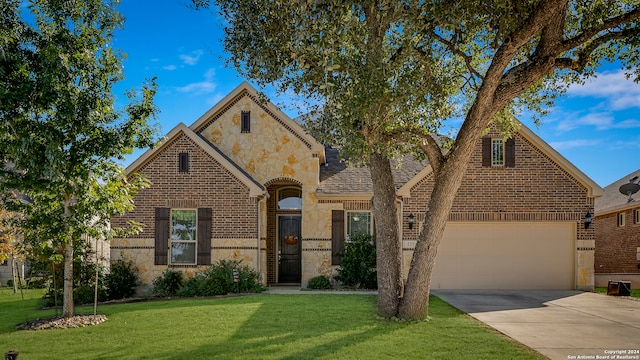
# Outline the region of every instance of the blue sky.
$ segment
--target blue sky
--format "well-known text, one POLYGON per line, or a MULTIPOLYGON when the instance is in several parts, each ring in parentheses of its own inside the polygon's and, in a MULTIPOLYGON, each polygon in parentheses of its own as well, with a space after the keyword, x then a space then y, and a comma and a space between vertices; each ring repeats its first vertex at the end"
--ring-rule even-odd
MULTIPOLYGON (((145 79, 156 76, 159 87, 155 102, 160 111, 158 119, 163 135, 180 122, 190 125, 244 80, 233 70, 225 67, 222 40, 224 22, 213 9, 196 11, 188 8, 189 0, 124 0, 118 9, 126 17, 125 28, 118 32, 113 45, 128 55, 124 63, 125 80, 115 89, 118 95, 132 87, 139 87, 145 79)), ((552 112, 542 119, 542 124, 538 129, 527 116, 519 119, 582 171, 603 187, 640 168, 640 85, 625 79, 624 74, 612 65, 601 70, 598 77, 583 86, 572 87, 566 95, 558 100, 552 112)), ((266 93, 277 106, 290 105, 282 109, 293 118, 299 114, 295 107, 303 101, 290 95, 278 95, 265 88, 266 93)), ((127 161, 132 161, 143 151, 136 151, 127 161)))

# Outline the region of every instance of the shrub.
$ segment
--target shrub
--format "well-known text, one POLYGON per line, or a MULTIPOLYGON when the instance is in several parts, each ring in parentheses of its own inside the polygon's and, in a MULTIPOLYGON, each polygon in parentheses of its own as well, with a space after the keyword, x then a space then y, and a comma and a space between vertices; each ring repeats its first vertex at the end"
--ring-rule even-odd
POLYGON ((318 276, 310 279, 307 287, 310 289, 315 289, 319 290, 326 289, 332 289, 332 285, 330 279, 326 276, 322 275, 324 276, 318 276))
POLYGON ((182 272, 177 271, 168 269, 163 272, 161 276, 157 278, 153 281, 153 294, 160 297, 167 297, 176 296, 179 289, 183 286, 184 282, 184 277, 182 272))
POLYGON ((47 279, 43 277, 33 277, 26 279, 27 281, 27 287, 31 289, 43 289, 47 287, 47 279))
POLYGON ((135 294, 135 288, 140 282, 138 273, 138 269, 134 265, 133 261, 125 261, 124 259, 120 259, 111 264, 111 271, 105 278, 105 282, 109 299, 121 299, 131 297, 135 294))
MULTIPOLYGON (((73 295, 75 305, 90 304, 94 302, 95 296, 95 287, 92 285, 81 285, 81 286, 74 288, 73 295)), ((107 300, 107 293, 105 289, 99 286, 98 291, 98 295, 97 299, 99 302, 107 300)), ((62 291, 60 294, 59 301, 62 299, 62 291)))
POLYGON ((262 292, 264 289, 258 280, 258 274, 252 269, 245 265, 241 265, 241 261, 237 260, 220 260, 219 262, 204 270, 200 271, 192 278, 185 282, 184 286, 178 291, 178 295, 187 297, 196 296, 209 296, 222 295, 234 292, 262 292), (238 283, 234 283, 233 270, 238 269, 238 283))
POLYGON ((351 237, 350 241, 345 243, 345 249, 342 254, 342 259, 338 274, 334 278, 345 285, 368 289, 377 289, 376 253, 375 244, 371 235, 358 233, 351 237))

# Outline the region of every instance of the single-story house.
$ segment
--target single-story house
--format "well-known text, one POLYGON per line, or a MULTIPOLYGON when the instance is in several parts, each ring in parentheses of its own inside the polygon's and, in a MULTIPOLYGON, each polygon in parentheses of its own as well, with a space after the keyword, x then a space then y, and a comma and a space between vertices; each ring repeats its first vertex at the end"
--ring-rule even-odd
POLYGON ((638 184, 640 177, 640 168, 614 182, 604 188, 604 195, 595 201, 595 238, 596 242, 595 259, 595 285, 606 287, 609 281, 630 281, 633 288, 640 288, 640 188, 638 184))
MULTIPOLYGON (((269 102, 262 101, 255 89, 244 82, 189 126, 181 123, 167 134, 161 144, 145 152, 126 169, 127 174, 143 173, 152 185, 135 196, 136 210, 112 220, 115 225, 122 225, 129 219, 144 224, 144 230, 135 237, 112 239, 111 259, 132 259, 139 268, 143 282, 149 284, 166 269, 179 269, 188 275, 221 259, 239 259, 257 270, 265 284, 298 284, 304 287, 313 276, 334 274, 340 262, 339 252, 351 234, 357 231, 374 232, 371 210, 372 186, 368 169, 348 166, 341 161, 337 150, 324 146, 304 131, 301 126, 269 102)), ((594 201, 603 191, 598 185, 523 125, 513 139, 506 141, 493 129, 480 140, 454 204, 439 252, 431 288, 536 289, 593 289, 594 228, 585 226, 585 215, 593 213, 594 201)), ((429 165, 406 157, 394 171, 399 219, 402 225, 398 246, 402 246, 406 274, 433 184, 433 175, 429 165), (409 224, 409 217, 414 218, 415 226, 409 224)))

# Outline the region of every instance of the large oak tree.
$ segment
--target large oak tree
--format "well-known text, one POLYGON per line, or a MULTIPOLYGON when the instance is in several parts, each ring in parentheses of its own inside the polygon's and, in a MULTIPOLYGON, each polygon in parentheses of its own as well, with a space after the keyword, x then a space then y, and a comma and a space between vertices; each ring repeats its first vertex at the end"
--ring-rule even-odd
MULTIPOLYGON (((378 313, 382 316, 421 319, 427 316, 431 277, 438 249, 451 208, 476 142, 493 120, 507 137, 515 126, 512 115, 526 109, 542 115, 551 106, 553 99, 571 84, 592 76, 603 62, 615 62, 626 68, 637 81, 640 2, 629 0, 588 1, 576 0, 481 1, 471 0, 435 1, 367 1, 361 2, 318 0, 301 2, 279 1, 216 0, 215 4, 226 21, 224 44, 231 64, 246 76, 262 85, 276 85, 281 91, 292 91, 320 102, 322 110, 316 121, 316 133, 324 133, 323 140, 339 146, 345 154, 369 165, 373 183, 373 214, 376 220, 377 262, 379 281, 378 313), (421 229, 404 289, 401 278, 396 200, 389 159, 406 151, 427 157, 433 168, 435 183, 421 229), (448 132, 453 120, 462 118, 464 123, 456 129, 454 138, 445 151, 439 135, 448 132)), ((192 0, 196 7, 209 7, 209 0, 192 0)))
POLYGON ((117 161, 134 148, 152 146, 154 130, 147 122, 154 114, 153 98, 156 87, 153 81, 146 83, 140 92, 130 91, 127 104, 122 111, 116 108, 112 88, 122 77, 122 55, 110 45, 113 34, 123 25, 123 17, 116 11, 117 1, 91 0, 75 1, 32 0, 0 0, 0 145, 0 190, 18 191, 31 197, 29 202, 4 200, 3 204, 23 213, 22 230, 25 240, 36 242, 35 247, 53 247, 61 250, 64 260, 63 317, 73 316, 73 247, 84 235, 103 237, 110 235, 109 218, 132 208, 132 195, 146 182, 139 178, 127 179, 117 161))

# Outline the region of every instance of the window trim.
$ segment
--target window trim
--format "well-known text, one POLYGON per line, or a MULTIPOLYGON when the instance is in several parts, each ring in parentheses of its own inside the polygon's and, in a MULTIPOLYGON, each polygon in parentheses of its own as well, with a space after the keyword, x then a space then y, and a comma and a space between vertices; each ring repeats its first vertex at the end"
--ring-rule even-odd
POLYGON ((626 214, 625 212, 621 212, 620 214, 619 212, 617 217, 618 221, 617 220, 618 227, 624 227, 626 224, 626 214))
POLYGON ((251 131, 251 118, 250 111, 241 111, 241 133, 250 133, 251 131))
POLYGON ((171 208, 169 212, 169 219, 168 254, 168 265, 198 265, 198 208, 171 208), (172 236, 173 234, 173 211, 193 211, 195 214, 195 232, 193 240, 174 240, 172 236), (184 262, 179 262, 175 263, 172 261, 173 257, 173 242, 178 243, 193 243, 195 247, 194 250, 194 257, 193 262, 188 263, 184 262))
POLYGON ((640 209, 635 209, 634 212, 634 222, 637 226, 638 225, 640 224, 640 209))

